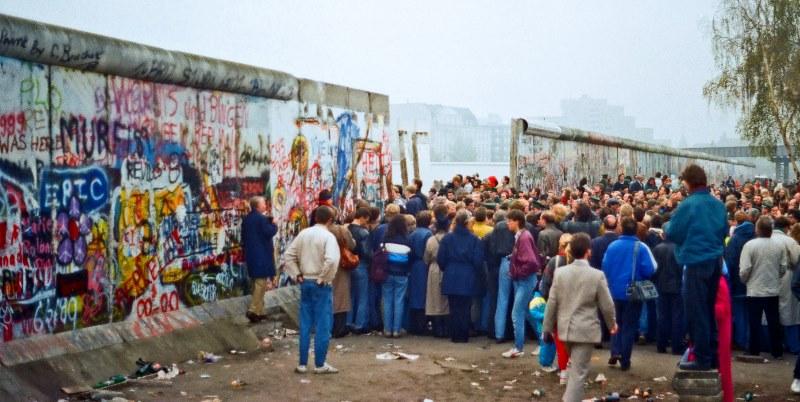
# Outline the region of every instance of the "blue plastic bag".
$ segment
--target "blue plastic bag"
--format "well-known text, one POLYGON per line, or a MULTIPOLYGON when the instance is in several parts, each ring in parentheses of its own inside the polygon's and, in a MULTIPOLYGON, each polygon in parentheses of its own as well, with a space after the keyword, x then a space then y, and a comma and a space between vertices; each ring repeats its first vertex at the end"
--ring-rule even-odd
MULTIPOLYGON (((528 319, 531 324, 535 329, 537 334, 541 337, 543 336, 542 332, 543 322, 546 306, 546 302, 538 290, 529 304, 528 319)), ((547 367, 551 366, 555 358, 556 352, 555 342, 546 342, 540 338, 540 343, 539 362, 542 367, 547 367)))

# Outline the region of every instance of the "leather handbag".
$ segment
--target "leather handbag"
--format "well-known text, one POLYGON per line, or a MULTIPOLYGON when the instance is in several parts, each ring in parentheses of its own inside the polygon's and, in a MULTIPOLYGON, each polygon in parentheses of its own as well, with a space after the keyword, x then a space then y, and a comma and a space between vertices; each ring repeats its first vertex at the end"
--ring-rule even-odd
POLYGON ((348 248, 344 246, 340 246, 340 267, 346 271, 350 271, 359 266, 360 260, 359 256, 348 248))
POLYGON ((634 301, 643 302, 658 299, 658 292, 654 284, 649 280, 636 281, 636 276, 637 258, 640 246, 640 242, 636 241, 634 248, 633 257, 631 281, 626 290, 626 294, 629 301, 634 301))

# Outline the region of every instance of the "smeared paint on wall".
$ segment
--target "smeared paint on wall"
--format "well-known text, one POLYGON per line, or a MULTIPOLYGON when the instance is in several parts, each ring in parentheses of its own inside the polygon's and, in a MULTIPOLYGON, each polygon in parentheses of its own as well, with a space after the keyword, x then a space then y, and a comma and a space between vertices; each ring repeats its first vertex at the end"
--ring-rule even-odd
POLYGON ((137 319, 248 293, 249 285, 240 244, 240 225, 250 196, 266 195, 281 232, 275 239, 276 257, 306 224, 318 192, 325 188, 335 190, 339 207, 351 211, 356 196, 374 201, 385 196, 391 165, 384 116, 332 107, 177 86, 0 58, 0 342, 120 321, 137 319))

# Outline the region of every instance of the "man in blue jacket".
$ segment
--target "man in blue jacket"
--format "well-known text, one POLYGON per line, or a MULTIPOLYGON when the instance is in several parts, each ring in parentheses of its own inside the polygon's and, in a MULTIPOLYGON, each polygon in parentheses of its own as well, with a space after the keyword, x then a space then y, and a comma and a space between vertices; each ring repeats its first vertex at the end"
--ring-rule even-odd
POLYGON ((264 306, 264 293, 273 286, 271 280, 275 275, 275 270, 273 256, 273 238, 277 231, 277 227, 273 222, 271 217, 266 216, 267 205, 264 197, 257 196, 250 199, 251 210, 242 222, 241 235, 241 245, 244 251, 248 274, 253 283, 252 298, 246 317, 252 322, 257 322, 262 320, 266 317, 263 312, 264 306))
POLYGON ((710 370, 714 365, 714 350, 713 341, 715 332, 714 307, 721 268, 720 259, 723 253, 723 244, 728 230, 726 210, 722 202, 711 195, 707 186, 707 175, 699 165, 689 164, 682 173, 682 179, 691 194, 675 210, 666 229, 667 238, 676 243, 676 260, 685 267, 683 290, 683 295, 688 333, 693 345, 696 358, 694 362, 681 362, 680 368, 684 370, 710 370))
POLYGON ((619 332, 612 338, 611 355, 608 363, 612 366, 620 363, 621 370, 626 371, 630 369, 632 348, 638 332, 639 320, 643 303, 639 301, 629 300, 627 294, 628 285, 635 281, 649 279, 658 267, 648 246, 636 238, 637 222, 633 217, 626 217, 621 220, 622 236, 610 244, 602 261, 602 269, 607 279, 612 298, 614 302, 619 332))

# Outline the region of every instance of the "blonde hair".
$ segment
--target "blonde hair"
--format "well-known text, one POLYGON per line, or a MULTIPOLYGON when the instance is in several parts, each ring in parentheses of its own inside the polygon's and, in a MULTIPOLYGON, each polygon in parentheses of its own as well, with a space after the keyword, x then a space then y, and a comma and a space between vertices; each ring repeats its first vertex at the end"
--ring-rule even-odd
POLYGON ((399 214, 401 212, 400 207, 396 204, 390 204, 386 206, 385 211, 385 216, 387 220, 388 220, 399 214))
POLYGON ((559 223, 563 221, 568 214, 569 212, 569 208, 562 204, 555 204, 551 209, 555 217, 556 224, 557 223, 559 223))
POLYGON ((620 217, 620 218, 629 217, 633 217, 634 213, 634 209, 632 205, 626 203, 621 206, 619 211, 620 217))
POLYGON ((559 249, 567 250, 566 249, 569 245, 569 244, 572 239, 573 235, 569 233, 565 233, 560 236, 558 243, 559 247, 559 249))
POLYGON ((404 216, 408 230, 409 233, 413 231, 416 227, 416 221, 415 217, 409 214, 404 215, 404 216))

